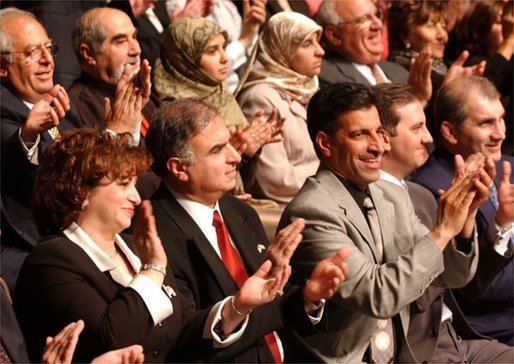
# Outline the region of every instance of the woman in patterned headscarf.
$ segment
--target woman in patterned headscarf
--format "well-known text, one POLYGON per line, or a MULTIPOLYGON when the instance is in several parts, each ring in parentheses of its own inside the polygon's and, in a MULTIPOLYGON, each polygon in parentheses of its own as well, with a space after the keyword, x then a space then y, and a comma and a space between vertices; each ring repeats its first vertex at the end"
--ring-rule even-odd
MULTIPOLYGON (((204 18, 198 18, 192 17, 179 20, 170 25, 164 39, 160 58, 156 62, 154 67, 153 82, 155 88, 161 101, 185 98, 198 98, 215 108, 224 120, 232 135, 231 142, 235 148, 243 152, 243 160, 247 162, 257 155, 262 145, 282 140, 279 136, 281 129, 281 121, 275 123, 275 114, 271 115, 266 122, 260 122, 262 112, 254 113, 252 121, 248 122, 224 81, 227 73, 228 59, 224 49, 227 39, 227 33, 215 23, 204 18)), ((238 184, 233 192, 239 194, 245 193, 240 178, 238 184)), ((247 174, 251 176, 253 169, 253 163, 246 163, 247 174)))
POLYGON ((307 177, 315 173, 319 163, 307 130, 306 119, 306 106, 311 97, 318 90, 318 81, 317 76, 320 72, 321 62, 324 52, 318 43, 323 29, 312 20, 298 13, 290 12, 282 12, 271 17, 266 25, 260 38, 255 62, 238 97, 239 103, 247 118, 259 109, 264 109, 268 115, 274 108, 278 110, 279 117, 286 119, 282 132, 283 142, 264 146, 257 162, 256 177, 250 192, 256 197, 269 198, 283 204, 289 202, 299 189, 307 177))

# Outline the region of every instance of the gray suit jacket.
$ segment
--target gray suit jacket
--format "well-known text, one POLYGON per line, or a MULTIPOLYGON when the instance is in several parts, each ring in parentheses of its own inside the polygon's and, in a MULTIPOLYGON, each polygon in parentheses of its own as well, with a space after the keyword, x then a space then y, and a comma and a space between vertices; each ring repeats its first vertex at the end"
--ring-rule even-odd
POLYGON ((338 292, 327 304, 328 323, 330 332, 311 335, 305 340, 329 361, 346 362, 360 362, 368 347, 370 338, 376 329, 377 320, 398 316, 401 324, 396 327, 399 346, 396 361, 409 362, 415 361, 405 336, 409 326, 409 305, 424 293, 430 284, 445 287, 461 286, 468 280, 468 274, 451 274, 451 267, 467 266, 473 271, 476 240, 468 257, 451 248, 444 257, 432 239, 426 236, 428 229, 418 220, 408 195, 404 189, 383 181, 378 181, 369 186, 381 226, 384 248, 385 265, 378 261, 375 246, 366 219, 354 199, 338 178, 329 170, 321 168, 316 175, 308 179, 298 194, 286 208, 279 225, 279 229, 296 217, 306 218, 306 226, 303 232, 303 239, 292 259, 293 272, 292 281, 301 282, 308 278, 315 264, 321 260, 334 254, 343 247, 350 247, 353 253, 345 261, 348 266, 348 273, 338 292), (443 274, 445 265, 449 269, 443 274))
MULTIPOLYGON (((323 58, 320 75, 319 76, 320 86, 324 86, 337 83, 346 82, 358 83, 371 86, 367 79, 362 75, 352 63, 351 61, 333 52, 327 52, 328 54, 323 58)), ((409 74, 407 70, 398 64, 388 61, 380 61, 378 64, 390 80, 395 84, 407 84, 408 82, 409 74)))

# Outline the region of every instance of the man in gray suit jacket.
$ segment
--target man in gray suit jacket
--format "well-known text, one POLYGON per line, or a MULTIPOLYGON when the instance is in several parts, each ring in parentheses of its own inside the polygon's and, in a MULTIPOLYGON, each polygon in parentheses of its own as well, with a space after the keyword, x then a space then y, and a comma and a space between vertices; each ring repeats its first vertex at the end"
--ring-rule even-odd
POLYGON ((316 20, 323 28, 323 46, 326 52, 322 65, 319 79, 322 86, 335 83, 348 82, 360 83, 366 85, 374 85, 379 83, 388 82, 403 84, 409 83, 414 86, 423 100, 428 101, 431 96, 430 65, 429 67, 430 57, 425 55, 418 57, 415 63, 411 68, 411 75, 400 65, 387 61, 380 61, 384 46, 382 42, 383 20, 383 15, 380 9, 376 7, 372 0, 352 0, 338 1, 324 0, 321 5, 316 15, 316 20))
POLYGON ((378 323, 392 319, 395 339, 391 343, 395 353, 391 360, 411 362, 415 361, 405 336, 408 332, 410 303, 422 295, 430 284, 454 286, 463 284, 468 277, 457 274, 440 275, 446 270, 458 266, 468 266, 469 270, 475 270, 476 241, 473 237, 474 217, 477 202, 474 196, 485 190, 486 176, 476 177, 477 170, 456 178, 455 182, 441 198, 436 226, 429 231, 416 216, 411 202, 405 190, 382 181, 378 181, 384 147, 383 129, 374 102, 374 93, 369 87, 351 82, 326 87, 313 96, 309 104, 307 116, 309 132, 322 165, 316 175, 308 179, 298 194, 285 209, 279 226, 284 226, 296 218, 304 218, 306 222, 302 240, 291 261, 293 268, 292 281, 302 282, 308 277, 315 264, 344 247, 351 247, 352 253, 346 260, 348 271, 345 281, 326 306, 331 332, 313 334, 305 339, 327 361, 356 362, 372 358, 365 357, 372 337, 378 330, 378 323), (367 221, 364 210, 365 201, 371 198, 381 228, 373 238, 371 218, 367 221), (458 245, 451 239, 458 235, 462 236, 458 245))
MULTIPOLYGON (((514 361, 514 351, 510 347, 477 333, 465 318, 451 290, 445 288, 462 288, 431 285, 424 294, 410 305, 410 322, 407 340, 418 362, 472 362, 505 363, 514 361)), ((380 178, 404 189, 408 192, 416 213, 425 226, 431 228, 436 222, 436 202, 431 192, 421 185, 404 180, 413 172, 424 164, 429 156, 426 146, 432 142, 432 137, 427 128, 423 107, 411 86, 384 84, 376 87, 377 95, 377 107, 382 125, 387 132, 390 149, 384 153, 380 178)), ((447 269, 443 274, 462 274, 469 283, 475 271, 464 265, 451 270, 447 269)), ((445 252, 451 248, 447 247, 445 252)))

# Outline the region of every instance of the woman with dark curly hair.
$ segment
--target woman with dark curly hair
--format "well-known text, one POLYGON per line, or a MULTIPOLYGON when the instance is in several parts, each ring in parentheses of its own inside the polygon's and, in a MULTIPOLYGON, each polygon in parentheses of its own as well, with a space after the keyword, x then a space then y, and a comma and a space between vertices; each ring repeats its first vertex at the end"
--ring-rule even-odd
POLYGON ((106 133, 91 129, 77 129, 64 134, 47 148, 42 157, 36 174, 34 194, 34 211, 38 224, 45 235, 51 234, 35 247, 23 265, 19 276, 14 304, 33 362, 39 359, 47 336, 52 336, 70 321, 84 320, 85 329, 77 346, 73 362, 88 362, 100 353, 133 344, 142 344, 147 361, 165 362, 172 359, 169 355, 171 349, 182 350, 196 360, 200 360, 215 350, 220 350, 236 341, 244 332, 248 316, 239 313, 235 307, 252 308, 271 301, 277 290, 282 288, 289 276, 286 271, 269 280, 263 279, 270 269, 271 263, 267 260, 254 275, 248 279, 235 296, 228 297, 205 310, 195 311, 191 302, 178 293, 172 272, 167 267, 167 257, 157 234, 150 204, 146 201, 142 204, 134 225, 133 251, 127 238, 119 234, 130 226, 136 207, 142 202, 135 187, 137 175, 146 170, 151 160, 145 149, 133 145, 131 135, 124 134, 113 137, 106 133))

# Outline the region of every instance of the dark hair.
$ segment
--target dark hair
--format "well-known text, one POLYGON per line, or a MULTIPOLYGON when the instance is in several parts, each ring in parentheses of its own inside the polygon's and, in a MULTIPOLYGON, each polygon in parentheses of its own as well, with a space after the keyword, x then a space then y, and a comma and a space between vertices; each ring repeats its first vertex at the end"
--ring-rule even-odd
POLYGON ((412 86, 406 85, 384 83, 375 86, 376 100, 376 104, 377 108, 383 128, 392 136, 396 136, 396 127, 400 120, 399 116, 397 115, 396 108, 406 105, 415 101, 420 101, 416 94, 416 90, 412 86))
POLYGON ((368 109, 376 104, 373 90, 368 86, 356 83, 340 83, 325 87, 316 92, 309 102, 307 109, 307 124, 310 137, 314 145, 318 157, 321 157, 321 153, 317 150, 316 139, 317 134, 322 131, 329 135, 333 135, 338 128, 338 117, 340 114, 355 110, 368 109))
POLYGON ((478 93, 488 99, 492 100, 499 99, 500 95, 493 83, 484 77, 472 76, 462 76, 450 82, 441 88, 438 93, 435 100, 434 111, 435 120, 438 132, 440 130, 441 122, 446 121, 457 126, 467 117, 467 111, 468 105, 467 100, 470 94, 474 94, 478 93))
POLYGON ((88 128, 83 128, 65 131, 59 139, 50 144, 43 154, 35 176, 33 205, 35 218, 42 235, 56 233, 66 228, 77 219, 83 203, 87 196, 87 190, 96 187, 102 178, 106 177, 114 181, 139 174, 148 169, 151 159, 149 155, 144 148, 131 145, 133 142, 131 134, 120 134, 114 138, 104 131, 88 128))
POLYGON ((157 111, 154 119, 150 125, 145 140, 145 144, 147 148, 151 153, 154 159, 152 166, 153 171, 161 177, 168 173, 167 166, 167 162, 170 158, 175 157, 182 159, 189 164, 194 164, 194 156, 191 150, 190 143, 191 138, 205 128, 218 114, 215 109, 198 99, 182 99, 169 102, 164 102, 157 111))
POLYGON ((464 17, 459 24, 456 31, 457 35, 458 43, 463 48, 459 51, 466 50, 475 53, 486 52, 488 36, 494 23, 500 11, 504 5, 504 1, 498 0, 495 1, 489 0, 483 1, 476 1, 473 7, 464 17))
POLYGON ((430 0, 398 0, 392 1, 387 13, 387 20, 389 43, 389 49, 397 51, 405 49, 404 39, 408 37, 411 31, 416 27, 424 24, 428 22, 431 15, 442 17, 443 11, 443 2, 430 0))

